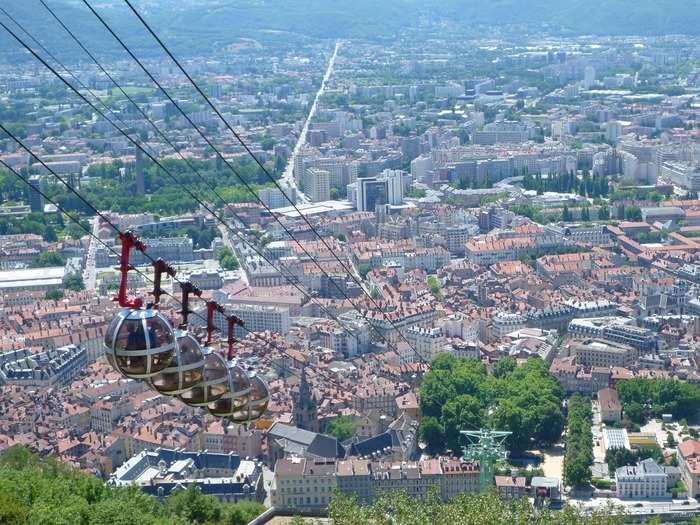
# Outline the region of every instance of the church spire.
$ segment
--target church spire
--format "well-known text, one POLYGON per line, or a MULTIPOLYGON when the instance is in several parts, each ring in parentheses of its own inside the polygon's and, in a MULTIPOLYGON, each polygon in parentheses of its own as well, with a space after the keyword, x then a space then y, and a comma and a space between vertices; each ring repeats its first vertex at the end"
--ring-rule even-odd
POLYGON ((312 394, 311 389, 306 376, 306 367, 303 366, 301 371, 299 389, 298 394, 294 397, 293 418, 295 426, 307 430, 318 432, 319 428, 317 409, 317 404, 312 394))

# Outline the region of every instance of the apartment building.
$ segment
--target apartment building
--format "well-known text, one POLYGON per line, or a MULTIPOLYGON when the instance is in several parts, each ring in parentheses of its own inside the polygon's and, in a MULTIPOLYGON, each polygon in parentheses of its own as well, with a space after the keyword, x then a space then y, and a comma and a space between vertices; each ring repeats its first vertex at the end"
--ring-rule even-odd
POLYGON ((676 184, 690 190, 695 191, 700 190, 700 169, 698 166, 686 163, 668 161, 670 162, 663 162, 661 166, 661 176, 672 181, 676 184))
POLYGON ((262 464, 252 460, 244 459, 234 454, 223 454, 206 451, 189 452, 178 449, 159 448, 153 451, 143 451, 136 454, 114 472, 110 482, 118 486, 137 486, 143 491, 152 496, 168 496, 174 491, 193 484, 200 488, 205 494, 217 497, 221 502, 234 502, 246 500, 263 502, 265 493, 262 464))
POLYGON ((4 353, 0 358, 0 386, 7 383, 29 386, 40 387, 57 386, 67 384, 87 367, 88 357, 86 349, 73 344, 38 353, 31 353, 27 348, 4 353))
POLYGON ((600 390, 609 386, 611 378, 611 373, 609 368, 605 367, 586 367, 578 363, 575 355, 567 358, 554 358, 550 368, 550 372, 557 379, 561 386, 568 393, 577 392, 590 395, 600 390))
POLYGON ((519 314, 504 312, 498 312, 491 321, 492 325, 492 329, 491 333, 494 338, 499 339, 510 333, 520 330, 526 327, 527 320, 525 316, 519 314))
MULTIPOLYGON (((246 337, 247 331, 260 332, 269 331, 284 334, 288 333, 290 328, 290 315, 288 307, 274 306, 267 306, 254 304, 238 303, 227 304, 227 310, 232 314, 237 316, 243 320, 246 331, 237 325, 235 329, 235 337, 240 338, 246 337)), ((215 324, 222 333, 227 333, 227 322, 223 314, 215 311, 214 320, 215 324)))
POLYGON ((579 363, 585 366, 598 367, 630 367, 635 363, 639 356, 639 351, 631 346, 618 343, 602 341, 603 340, 588 340, 572 345, 571 350, 572 355, 575 355, 579 363))
POLYGON ((314 460, 294 456, 280 459, 275 463, 274 480, 270 490, 272 505, 279 509, 296 509, 304 511, 324 510, 330 502, 334 491, 337 487, 335 462, 319 460, 314 460))
POLYGON ((199 431, 199 442, 202 450, 226 454, 231 453, 235 453, 243 457, 259 457, 262 453, 263 431, 255 428, 248 429, 241 425, 228 425, 227 421, 219 419, 210 422, 203 428, 199 431))
MULTIPOLYGON (((188 237, 177 237, 167 238, 160 238, 148 239, 147 243, 148 247, 147 253, 153 259, 161 258, 170 262, 190 262, 194 260, 193 240, 188 237)), ((145 254, 137 250, 132 252, 130 262, 135 265, 151 265, 151 259, 147 258, 145 254)))
POLYGON ((304 179, 304 191, 308 194, 311 201, 314 202, 322 202, 330 199, 330 172, 322 169, 311 167, 313 168, 307 168, 304 179))
POLYGON ((614 389, 606 388, 598 391, 597 396, 601 414, 601 418, 602 422, 619 423, 622 415, 622 408, 617 391, 614 389))
POLYGON ((526 493, 526 478, 521 476, 495 476, 495 485, 500 497, 506 499, 518 499, 523 497, 526 493))
POLYGON ((678 445, 678 455, 681 478, 686 487, 688 492, 688 496, 694 498, 700 496, 700 441, 696 440, 686 440, 678 445))
POLYGON ((384 493, 397 490, 407 492, 412 498, 425 499, 432 489, 445 501, 458 495, 479 492, 479 464, 454 458, 439 457, 416 462, 398 461, 373 461, 368 459, 352 458, 331 463, 299 458, 287 458, 277 461, 275 468, 275 477, 271 490, 273 506, 289 509, 312 510, 324 510, 334 488, 347 496, 356 497, 362 504, 372 504, 375 498, 384 493))
POLYGON ((445 339, 440 328, 425 328, 418 326, 411 326, 406 332, 406 336, 412 347, 398 349, 401 365, 420 361, 419 355, 429 362, 436 355, 442 351, 445 339))

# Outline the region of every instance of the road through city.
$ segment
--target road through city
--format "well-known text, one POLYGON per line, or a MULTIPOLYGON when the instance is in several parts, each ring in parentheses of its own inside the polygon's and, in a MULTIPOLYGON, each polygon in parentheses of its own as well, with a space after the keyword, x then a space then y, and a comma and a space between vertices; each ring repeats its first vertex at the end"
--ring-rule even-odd
POLYGON ((308 199, 299 189, 294 178, 294 169, 295 159, 305 144, 309 126, 312 121, 317 109, 318 103, 325 91, 327 83, 332 75, 336 59, 342 42, 337 41, 335 45, 333 53, 330 59, 320 87, 315 97, 301 132, 289 160, 282 178, 284 183, 288 187, 297 189, 298 200, 302 203, 309 203, 308 199))

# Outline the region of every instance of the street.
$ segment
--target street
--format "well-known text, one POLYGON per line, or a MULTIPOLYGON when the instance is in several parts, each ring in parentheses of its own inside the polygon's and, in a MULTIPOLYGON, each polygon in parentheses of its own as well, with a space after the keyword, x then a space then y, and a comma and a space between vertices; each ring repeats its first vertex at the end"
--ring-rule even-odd
POLYGON ((332 55, 330 59, 320 87, 315 97, 306 120, 293 151, 289 159, 282 178, 283 186, 287 186, 291 188, 296 188, 298 199, 303 205, 311 201, 298 189, 294 174, 295 159, 305 144, 308 130, 317 109, 318 103, 326 88, 326 85, 332 74, 336 58, 341 45, 340 41, 337 41, 332 55))
POLYGON ((96 287, 96 277, 95 254, 97 246, 97 242, 94 238, 98 236, 99 224, 99 217, 95 217, 92 219, 91 226, 92 232, 94 237, 89 237, 89 242, 88 251, 85 262, 85 266, 83 276, 84 285, 87 290, 94 290, 96 287))

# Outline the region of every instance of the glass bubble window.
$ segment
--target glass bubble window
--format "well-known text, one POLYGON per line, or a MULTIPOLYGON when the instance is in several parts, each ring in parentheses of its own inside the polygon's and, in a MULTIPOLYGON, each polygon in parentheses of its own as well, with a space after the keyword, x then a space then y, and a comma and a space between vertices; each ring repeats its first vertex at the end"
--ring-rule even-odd
POLYGON ((174 395, 179 394, 195 386, 203 380, 204 374, 205 359, 201 347, 196 339, 186 331, 178 330, 175 333, 176 342, 175 353, 168 367, 161 372, 151 377, 149 381, 152 387, 159 392, 166 395, 174 395))
POLYGON ((109 362, 125 376, 139 379, 148 378, 165 369, 169 366, 175 354, 175 336, 168 320, 156 310, 126 309, 118 313, 111 323, 105 335, 105 345, 109 362))

